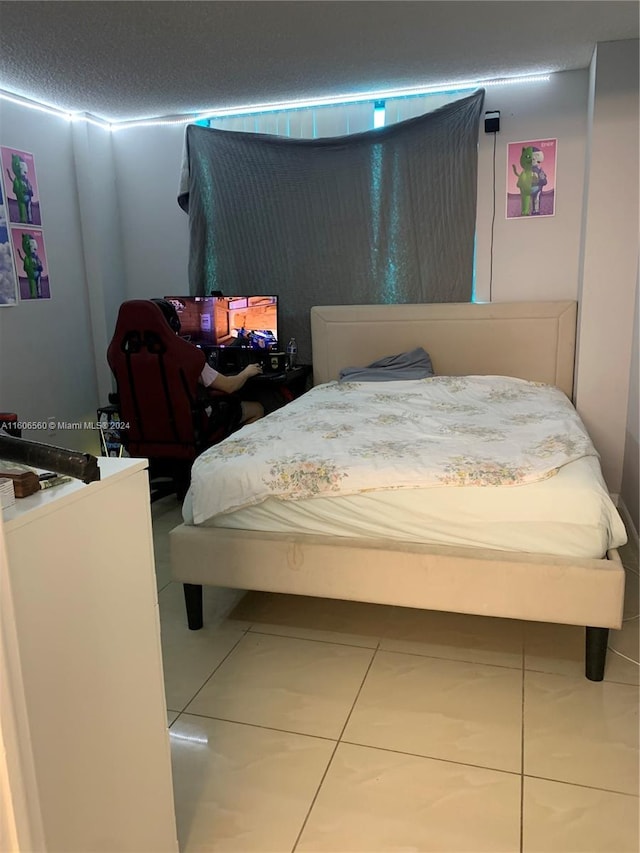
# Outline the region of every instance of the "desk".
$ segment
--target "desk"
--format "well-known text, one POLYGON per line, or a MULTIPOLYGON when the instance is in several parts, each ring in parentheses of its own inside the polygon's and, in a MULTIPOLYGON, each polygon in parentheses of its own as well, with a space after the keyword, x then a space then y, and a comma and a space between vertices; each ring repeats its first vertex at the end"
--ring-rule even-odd
POLYGON ((242 400, 252 400, 260 402, 264 408, 266 415, 285 405, 292 400, 302 395, 308 388, 308 384, 312 374, 312 365, 299 365, 282 373, 274 374, 265 373, 249 379, 237 394, 242 400))
POLYGON ((271 374, 266 372, 257 376, 253 377, 246 382, 245 387, 254 388, 275 386, 282 388, 288 388, 292 393, 294 397, 299 396, 307 390, 307 381, 312 374, 312 366, 307 364, 297 366, 280 373, 271 374))

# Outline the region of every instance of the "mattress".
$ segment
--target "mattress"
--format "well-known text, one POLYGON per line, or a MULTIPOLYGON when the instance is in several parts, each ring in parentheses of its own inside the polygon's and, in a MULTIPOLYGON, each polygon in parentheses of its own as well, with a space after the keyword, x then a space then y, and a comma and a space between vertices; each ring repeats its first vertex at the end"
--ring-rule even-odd
MULTIPOLYGON (((291 501, 268 499, 261 504, 218 516, 199 526, 268 532, 313 534, 483 548, 582 558, 601 558, 610 549, 623 545, 627 538, 623 523, 606 489, 596 457, 586 457, 562 467, 554 477, 526 485, 506 487, 440 487, 377 492, 291 501)), ((186 524, 194 523, 189 493, 183 505, 183 517, 186 524)))

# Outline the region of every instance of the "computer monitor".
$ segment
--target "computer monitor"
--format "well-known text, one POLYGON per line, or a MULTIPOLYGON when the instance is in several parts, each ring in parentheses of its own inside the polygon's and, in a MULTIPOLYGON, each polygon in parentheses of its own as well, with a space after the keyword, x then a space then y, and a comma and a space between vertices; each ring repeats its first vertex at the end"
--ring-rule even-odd
POLYGON ((261 295, 213 297, 171 296, 163 297, 173 304, 178 314, 181 325, 180 336, 194 344, 225 347, 230 346, 269 350, 278 349, 278 297, 261 295))
POLYGON ((274 350, 278 348, 278 297, 274 295, 243 295, 213 297, 213 323, 216 345, 221 346, 240 346, 258 349, 274 350))
POLYGON ((212 346, 216 344, 213 320, 213 297, 171 296, 164 296, 166 300, 173 304, 178 314, 181 326, 180 333, 181 337, 197 345, 205 344, 212 346))

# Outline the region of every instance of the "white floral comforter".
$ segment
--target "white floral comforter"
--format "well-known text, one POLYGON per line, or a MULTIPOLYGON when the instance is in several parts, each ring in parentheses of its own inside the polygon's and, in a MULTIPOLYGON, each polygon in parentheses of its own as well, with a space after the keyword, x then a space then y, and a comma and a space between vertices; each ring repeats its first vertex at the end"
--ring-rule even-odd
POLYGON ((520 485, 550 477, 562 466, 583 456, 598 455, 576 411, 561 390, 543 384, 505 377, 470 376, 466 377, 440 377, 388 383, 328 383, 315 388, 292 403, 242 430, 204 452, 193 464, 191 494, 196 525, 216 515, 257 504, 270 497, 288 500, 380 490, 446 485, 451 486, 520 485))

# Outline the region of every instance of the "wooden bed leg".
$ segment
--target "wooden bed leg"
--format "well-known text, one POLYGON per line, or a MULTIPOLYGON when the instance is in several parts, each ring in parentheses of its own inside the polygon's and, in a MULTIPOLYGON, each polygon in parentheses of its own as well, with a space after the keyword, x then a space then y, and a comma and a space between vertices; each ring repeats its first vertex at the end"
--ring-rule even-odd
POLYGON ((585 673, 587 679, 594 681, 602 681, 604 676, 609 630, 608 628, 592 627, 586 627, 585 673))
POLYGON ((184 583, 183 585, 188 624, 189 630, 200 630, 203 626, 203 590, 202 585, 184 583))

